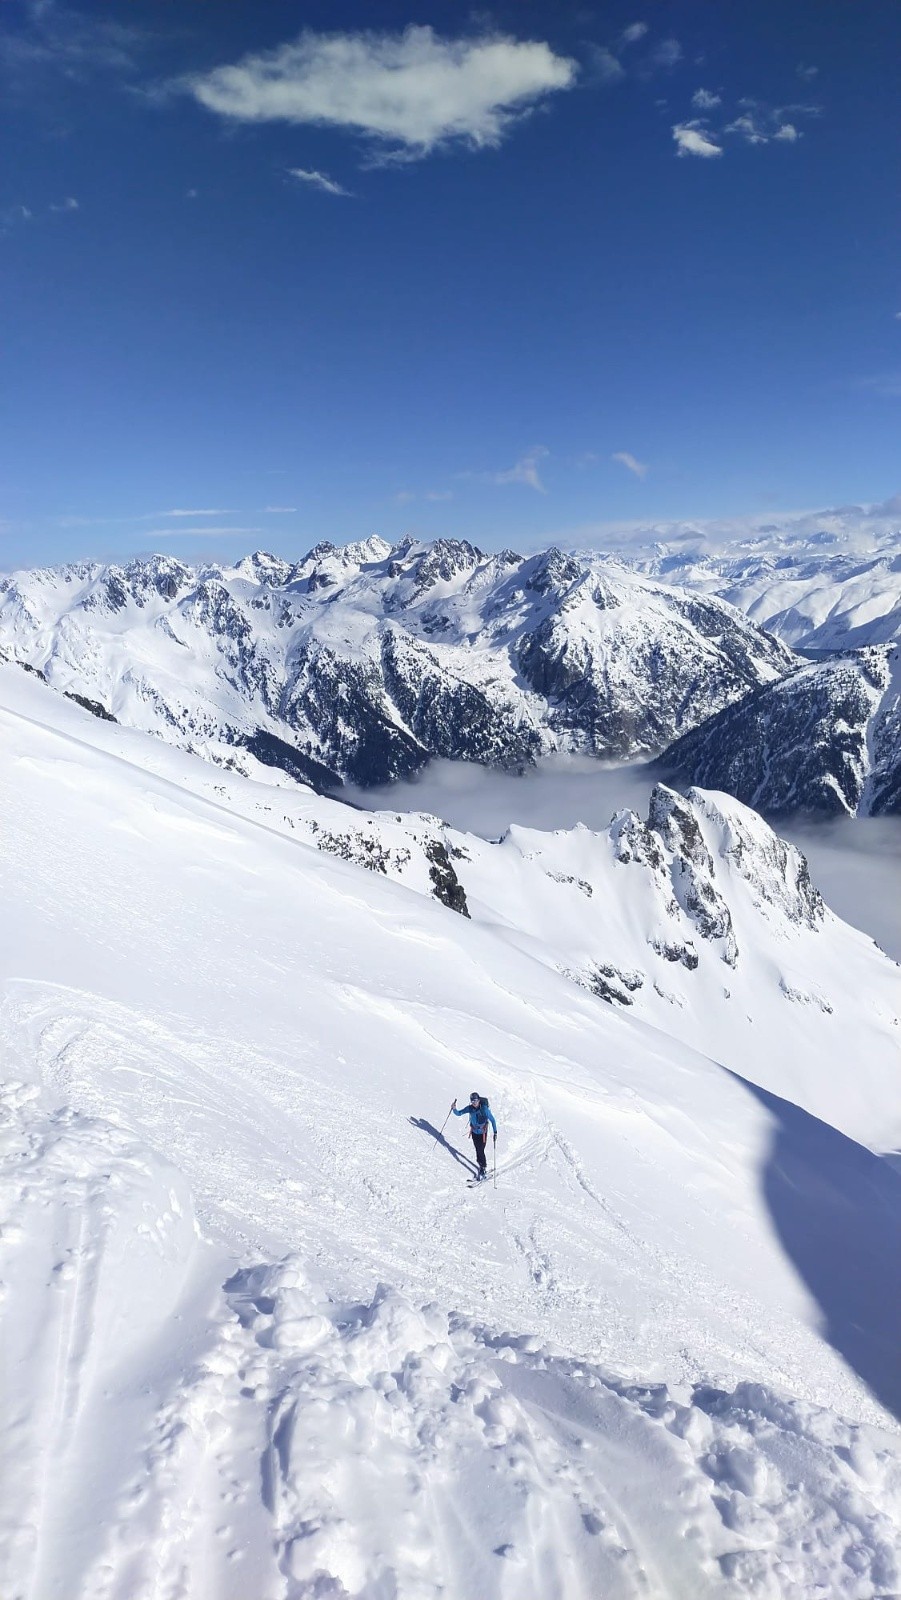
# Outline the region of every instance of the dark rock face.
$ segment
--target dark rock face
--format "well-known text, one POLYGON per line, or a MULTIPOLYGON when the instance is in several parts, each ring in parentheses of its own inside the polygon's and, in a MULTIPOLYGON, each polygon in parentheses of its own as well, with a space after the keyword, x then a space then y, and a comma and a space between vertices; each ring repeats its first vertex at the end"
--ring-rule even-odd
POLYGON ((467 541, 444 539, 424 545, 408 538, 392 548, 375 538, 342 548, 323 542, 296 564, 259 552, 230 567, 189 568, 160 556, 119 567, 85 566, 14 575, 0 583, 0 640, 13 658, 44 671, 48 681, 113 709, 118 718, 219 758, 238 748, 320 787, 338 778, 368 787, 412 774, 436 756, 522 770, 546 753, 563 748, 621 760, 658 753, 681 734, 794 667, 792 654, 725 604, 639 578, 617 563, 586 562, 554 549, 524 559, 510 551, 488 556, 467 541))
POLYGON ((825 815, 898 813, 901 808, 901 713, 899 709, 897 649, 872 647, 801 668, 781 681, 759 689, 725 709, 672 745, 660 760, 661 769, 683 781, 725 791, 765 814, 804 812, 825 815))
POLYGON ((424 852, 430 864, 429 874, 433 887, 434 896, 449 908, 469 918, 469 912, 464 889, 451 862, 447 847, 439 840, 431 840, 424 845, 424 852))
POLYGON ((253 734, 236 736, 237 742, 264 765, 278 768, 297 780, 321 792, 340 788, 343 782, 338 775, 303 751, 261 728, 253 734))
POLYGON ((66 693, 66 697, 84 708, 97 718, 113 722, 117 720, 109 711, 98 702, 76 693, 70 691, 66 693))

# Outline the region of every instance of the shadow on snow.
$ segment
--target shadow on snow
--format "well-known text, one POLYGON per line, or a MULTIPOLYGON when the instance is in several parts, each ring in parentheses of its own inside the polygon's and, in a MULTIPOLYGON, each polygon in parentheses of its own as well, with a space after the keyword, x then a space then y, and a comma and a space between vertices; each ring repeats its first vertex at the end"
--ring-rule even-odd
POLYGON ((762 1180, 763 1192, 780 1241, 822 1312, 824 1336, 885 1407, 901 1420, 901 1176, 892 1158, 880 1156, 798 1107, 730 1072, 767 1110, 774 1120, 773 1138, 762 1180))
POLYGON ((433 1136, 434 1140, 453 1156, 454 1160, 463 1165, 466 1170, 473 1173, 477 1170, 475 1162, 466 1158, 458 1149, 447 1140, 442 1131, 436 1128, 424 1118, 409 1117, 409 1121, 415 1127, 433 1136))

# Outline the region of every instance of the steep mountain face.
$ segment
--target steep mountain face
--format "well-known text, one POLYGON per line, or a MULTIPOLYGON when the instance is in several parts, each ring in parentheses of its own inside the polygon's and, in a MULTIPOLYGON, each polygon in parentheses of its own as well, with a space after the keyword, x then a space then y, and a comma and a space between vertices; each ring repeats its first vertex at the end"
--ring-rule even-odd
POLYGON ((862 547, 856 549, 852 538, 844 548, 841 536, 826 532, 797 537, 761 534, 749 541, 734 540, 718 552, 664 541, 643 552, 623 554, 635 570, 682 588, 721 597, 747 614, 755 623, 796 649, 827 652, 901 641, 901 534, 896 527, 858 541, 862 547))
POLYGON ((873 647, 803 667, 778 683, 758 690, 675 743, 661 759, 660 767, 677 779, 724 790, 766 814, 802 812, 842 815, 901 814, 901 648, 873 647))
MULTIPOLYGON (((261 829, 436 901, 621 1014, 638 1019, 832 1119, 808 1065, 838 1049, 852 1050, 859 1023, 852 972, 859 970, 869 989, 874 1033, 868 1046, 873 1074, 886 1091, 879 1125, 885 1137, 901 1145, 901 1110, 888 1132, 889 1091, 896 1075, 897 973, 866 937, 838 922, 812 884, 805 856, 775 834, 762 818, 729 795, 693 789, 684 797, 662 783, 652 790, 646 819, 627 808, 599 832, 581 825, 551 832, 514 825, 495 843, 424 814, 366 811, 294 786, 259 785, 114 724, 98 722, 10 664, 0 668, 0 700, 158 775, 261 829), (767 1031, 766 1062, 760 1060, 760 1030, 767 1031)), ((842 1126, 852 1137, 872 1138, 872 1128, 845 1109, 842 1126)))
POLYGON ((525 559, 509 551, 487 556, 465 541, 388 544, 374 539, 341 548, 321 544, 295 565, 258 553, 233 567, 190 568, 160 556, 119 567, 88 565, 14 574, 0 583, 0 645, 9 656, 42 672, 53 686, 88 700, 116 719, 253 774, 274 766, 319 788, 347 779, 366 786, 414 772, 434 755, 517 768, 560 748, 621 760, 652 754, 751 690, 784 676, 795 664, 790 652, 717 598, 685 594, 614 564, 585 562, 552 550, 525 559))

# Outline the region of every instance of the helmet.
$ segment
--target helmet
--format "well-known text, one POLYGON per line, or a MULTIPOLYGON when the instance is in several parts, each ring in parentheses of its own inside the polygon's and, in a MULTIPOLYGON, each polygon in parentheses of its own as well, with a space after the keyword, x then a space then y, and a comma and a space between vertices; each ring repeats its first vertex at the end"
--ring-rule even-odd
POLYGON ((481 1100, 481 1097, 479 1093, 475 1091, 473 1091, 470 1096, 470 1103, 481 1100))

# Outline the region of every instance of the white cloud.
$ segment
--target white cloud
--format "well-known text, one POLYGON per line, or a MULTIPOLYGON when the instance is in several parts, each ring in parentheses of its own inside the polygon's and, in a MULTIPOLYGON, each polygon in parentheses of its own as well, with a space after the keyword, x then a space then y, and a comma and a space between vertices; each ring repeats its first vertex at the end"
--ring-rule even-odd
POLYGON ((640 479, 644 478, 649 470, 648 464, 642 462, 629 452, 625 451, 612 453, 611 460, 622 465, 631 473, 640 479))
POLYGON ((798 129, 791 123, 785 123, 780 126, 773 135, 774 140, 785 142, 795 142, 802 136, 798 129))
POLYGON ((293 514, 297 512, 299 508, 292 506, 286 506, 268 505, 263 508, 264 514, 274 515, 275 514, 293 514))
POLYGON ((402 490, 395 493, 394 498, 395 502, 399 504, 407 504, 415 500, 415 495, 413 491, 406 490, 402 490))
POLYGON ((700 88, 692 95, 692 105, 699 110, 707 110, 715 108, 721 104, 721 96, 704 88, 700 88))
POLYGON ((424 497, 426 501, 433 502, 446 502, 453 499, 453 492, 450 490, 440 490, 436 491, 430 491, 426 493, 424 497))
POLYGON ((75 198, 70 196, 66 198, 61 202, 56 204, 52 203, 49 208, 52 213, 70 213, 80 210, 79 203, 75 198))
POLYGON ((638 42, 646 35, 649 30, 646 23, 639 21, 625 28, 620 37, 620 46, 626 46, 638 42))
POLYGON ((287 168, 288 173, 293 177, 326 193, 338 196, 350 197, 352 193, 326 174, 316 170, 310 170, 299 168, 287 168))
POLYGON ((709 132, 698 119, 690 122, 674 125, 672 131, 674 139, 678 147, 677 154, 681 156, 691 155, 706 158, 711 158, 723 155, 722 147, 714 141, 709 132))
POLYGON ((519 484, 529 487, 541 493, 547 492, 539 474, 538 463, 549 455, 549 451, 546 447, 538 445, 533 447, 522 456, 513 467, 498 472, 478 475, 498 485, 519 484))
POLYGON ((811 81, 819 74, 819 68, 814 65, 799 63, 796 69, 798 77, 805 81, 811 81))
POLYGON ((234 511, 227 508, 199 508, 185 509, 178 508, 151 514, 143 520, 152 520, 156 517, 176 518, 218 516, 234 514, 234 511))
POLYGON ((297 40, 190 79, 183 84, 205 107, 227 118, 248 122, 280 121, 346 127, 413 156, 419 156, 456 139, 474 148, 499 145, 514 118, 548 93, 571 87, 577 72, 576 62, 556 55, 547 43, 493 35, 469 39, 441 39, 430 26, 410 26, 401 34, 303 32, 297 40))

